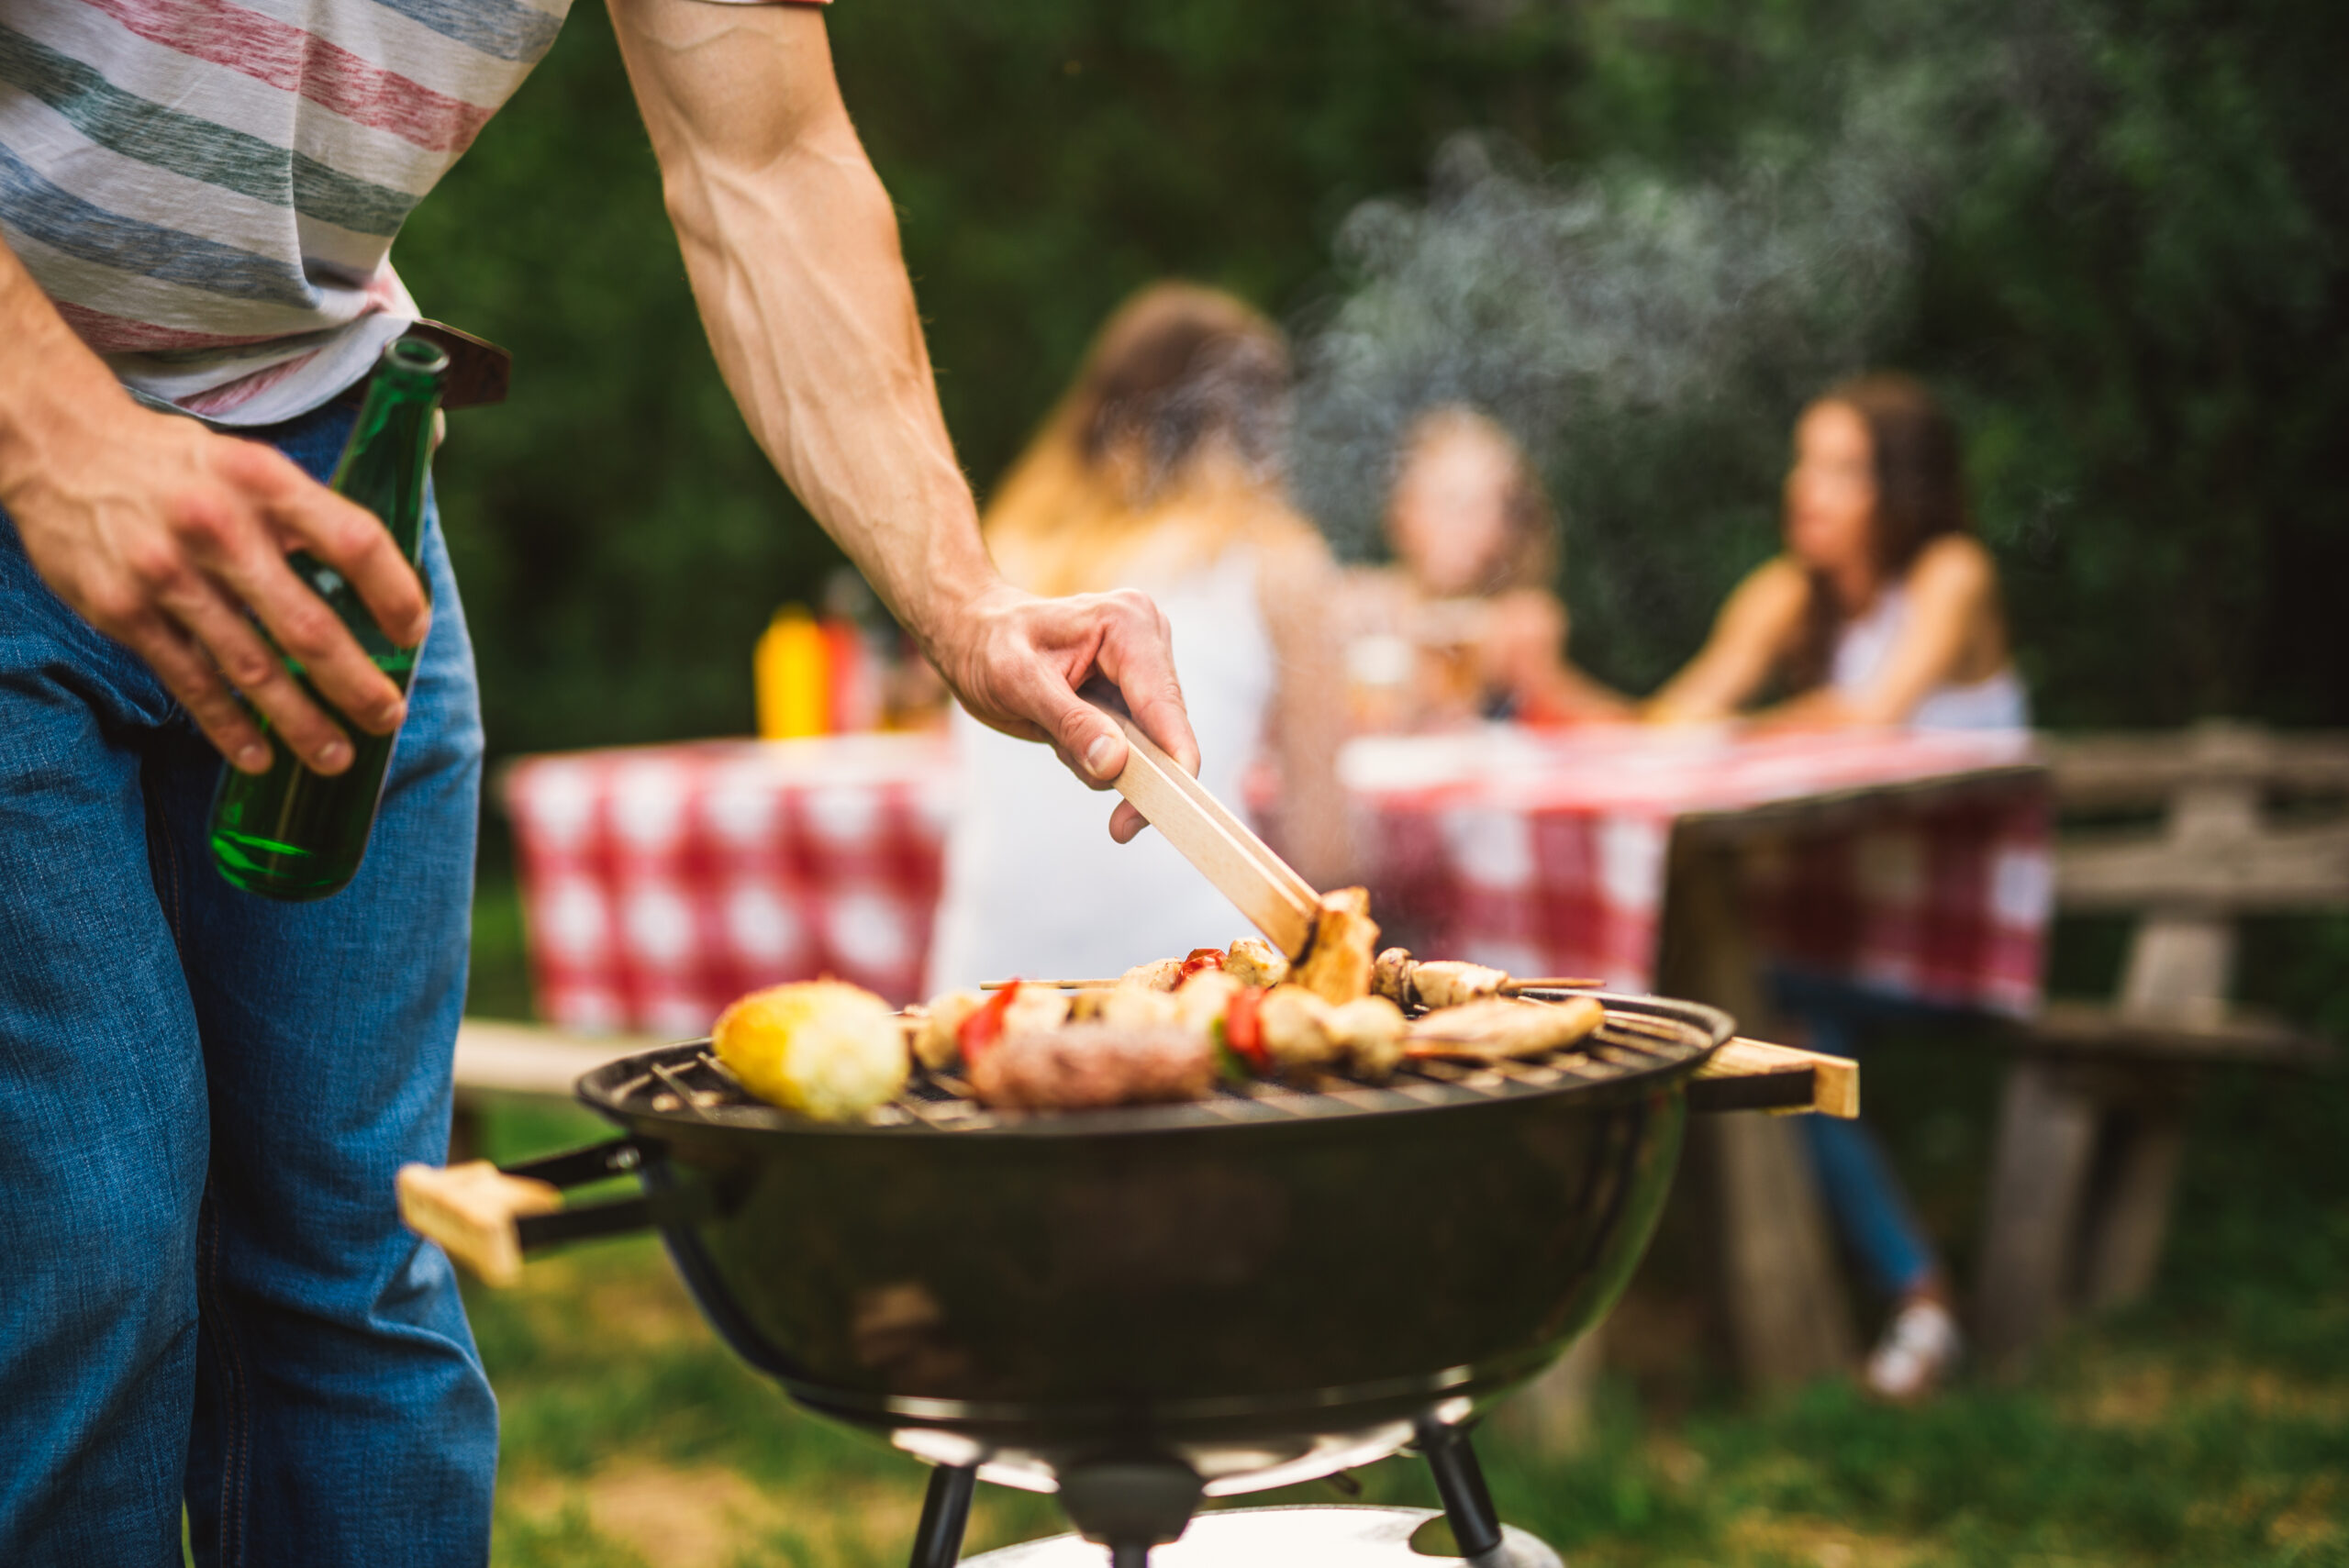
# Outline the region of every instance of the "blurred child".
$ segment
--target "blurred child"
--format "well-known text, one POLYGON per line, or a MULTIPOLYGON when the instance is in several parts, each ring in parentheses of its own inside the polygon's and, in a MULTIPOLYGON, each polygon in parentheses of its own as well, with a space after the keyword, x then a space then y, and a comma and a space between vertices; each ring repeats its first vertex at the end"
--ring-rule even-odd
POLYGON ((1349 573, 1344 611, 1349 680, 1357 728, 1368 729, 1437 729, 1490 717, 1551 723, 1626 715, 1627 705, 1565 661, 1566 615, 1552 586, 1557 571, 1557 526, 1539 475, 1515 439, 1497 421, 1466 407, 1448 406, 1419 417, 1404 437, 1386 520, 1394 565, 1349 573))
MULTIPOLYGON (((1229 803, 1241 800, 1244 770, 1268 740, 1283 782, 1275 835, 1299 873, 1321 887, 1343 882, 1349 855, 1334 761, 1343 729, 1336 647, 1326 617, 1336 571, 1319 534, 1289 506, 1284 485, 1291 364, 1278 328, 1232 296, 1170 283, 1142 291, 1105 325, 1069 390, 1004 482, 982 520, 989 549, 1010 583, 1051 595, 1138 587, 1149 593, 1168 622, 1208 787, 1229 803)), ((988 731, 958 712, 954 719, 963 778, 930 966, 931 991, 1007 977, 1113 977, 1132 964, 1230 941, 1246 924, 1221 895, 1154 834, 1120 849, 1102 830, 1088 794, 1044 748, 988 731)))

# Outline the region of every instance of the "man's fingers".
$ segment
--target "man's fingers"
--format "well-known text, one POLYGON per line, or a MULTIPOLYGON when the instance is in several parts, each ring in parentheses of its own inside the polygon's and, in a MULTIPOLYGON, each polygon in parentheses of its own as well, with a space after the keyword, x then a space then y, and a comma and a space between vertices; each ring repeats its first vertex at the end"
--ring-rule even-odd
POLYGON ((403 648, 419 645, 430 623, 429 601, 417 577, 380 519, 371 512, 313 480, 278 452, 257 448, 242 461, 254 470, 247 477, 265 498, 271 520, 284 541, 299 545, 332 567, 349 582, 387 637, 403 648))
POLYGON ((348 767, 354 752, 347 737, 288 672, 281 660, 230 602, 215 591, 172 596, 164 606, 210 654, 221 675, 269 720, 278 738, 315 772, 331 774, 348 767))
POLYGON ((1196 774, 1200 762, 1197 743, 1187 717, 1173 660, 1166 622, 1152 602, 1137 591, 1125 590, 1106 596, 1113 606, 1096 663, 1119 688, 1138 726, 1189 773, 1196 774))
POLYGON ((1113 812, 1109 821, 1109 832, 1114 840, 1121 844, 1129 843, 1150 825, 1131 802, 1121 802, 1113 812))
MULTIPOLYGON (((378 668, 333 609, 289 568, 284 559, 263 544, 220 574, 229 590, 254 612, 279 648, 298 662, 321 698, 359 728, 379 735, 392 733, 406 714, 400 689, 378 668)), ((230 678, 276 721, 283 722, 261 691, 246 684, 239 672, 230 668, 230 678)), ((224 662, 228 649, 206 628, 193 628, 224 662)), ((310 754, 299 735, 289 728, 288 739, 309 761, 310 754)))
POLYGON ((145 660, 211 742, 233 766, 250 773, 268 767, 272 753, 263 734, 199 646, 188 635, 158 616, 128 629, 124 640, 145 660))

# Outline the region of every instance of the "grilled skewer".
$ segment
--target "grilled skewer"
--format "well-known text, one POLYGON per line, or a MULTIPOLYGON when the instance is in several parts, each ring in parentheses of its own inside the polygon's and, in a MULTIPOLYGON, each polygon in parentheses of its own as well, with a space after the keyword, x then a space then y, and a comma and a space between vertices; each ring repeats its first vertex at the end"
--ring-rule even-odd
MULTIPOLYGON (((1529 991, 1552 990, 1596 990, 1605 988, 1609 983, 1601 977, 1558 977, 1510 978, 1498 990, 1498 995, 1515 996, 1529 991)), ((1020 980, 1017 984, 1045 989, 1074 990, 1109 988, 1120 984, 1119 977, 1106 978, 1020 980)), ((998 991, 1015 983, 1009 979, 982 983, 980 990, 989 992, 998 991)))

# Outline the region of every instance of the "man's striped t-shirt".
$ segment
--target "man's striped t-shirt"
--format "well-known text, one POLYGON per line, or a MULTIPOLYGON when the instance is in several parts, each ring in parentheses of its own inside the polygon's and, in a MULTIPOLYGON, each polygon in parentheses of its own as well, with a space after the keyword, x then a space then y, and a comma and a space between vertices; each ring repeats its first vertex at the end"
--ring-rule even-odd
POLYGON ((400 225, 551 44, 570 0, 0 0, 0 233, 73 328, 131 389, 228 426, 268 424, 313 408, 358 379, 417 312, 387 259, 400 225))

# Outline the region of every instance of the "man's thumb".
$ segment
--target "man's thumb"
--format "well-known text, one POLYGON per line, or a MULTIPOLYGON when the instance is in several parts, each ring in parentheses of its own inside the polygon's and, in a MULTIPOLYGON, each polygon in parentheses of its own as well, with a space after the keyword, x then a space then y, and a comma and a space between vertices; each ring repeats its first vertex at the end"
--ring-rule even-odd
POLYGON ((1114 719, 1097 706, 1071 693, 1052 728, 1061 749, 1094 782, 1104 784, 1115 779, 1125 766, 1127 744, 1114 719))

